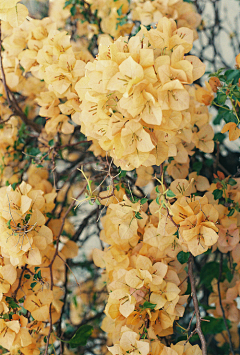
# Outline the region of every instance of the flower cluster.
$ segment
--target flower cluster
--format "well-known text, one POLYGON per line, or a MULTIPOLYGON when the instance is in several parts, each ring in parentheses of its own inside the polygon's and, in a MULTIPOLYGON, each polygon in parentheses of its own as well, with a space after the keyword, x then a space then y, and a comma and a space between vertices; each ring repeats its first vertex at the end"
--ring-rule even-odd
POLYGON ((190 177, 191 181, 177 179, 170 185, 170 189, 166 189, 163 185, 157 186, 154 199, 149 205, 144 201, 133 202, 125 196, 122 188, 116 191, 107 210, 106 216, 102 218, 103 229, 100 235, 101 240, 109 245, 104 251, 94 250, 93 258, 96 265, 106 269, 109 280, 108 289, 110 293, 105 310, 106 316, 102 325, 103 330, 109 333, 113 342, 120 338, 120 345, 115 345, 110 350, 114 355, 117 348, 121 347, 121 341, 125 331, 131 331, 137 345, 145 347, 149 350, 149 342, 145 339, 153 339, 156 343, 158 336, 172 335, 174 322, 184 315, 184 304, 188 298, 186 294, 186 273, 183 266, 175 258, 180 251, 189 251, 195 256, 203 253, 210 247, 216 244, 218 239, 216 224, 219 216, 218 212, 208 201, 206 195, 199 197, 192 195, 197 191, 203 191, 210 188, 207 179, 201 176, 195 176, 195 184, 194 178, 190 177))
POLYGON ((146 0, 134 0, 132 3, 132 16, 133 20, 140 21, 143 25, 147 26, 158 22, 161 18, 165 16, 172 19, 176 20, 178 27, 187 27, 194 30, 194 37, 197 38, 197 34, 196 29, 199 25, 201 21, 201 16, 195 10, 193 5, 182 0, 156 0, 152 1, 146 0))
POLYGON ((104 40, 100 46, 99 53, 95 61, 86 65, 85 77, 79 80, 75 87, 81 101, 81 112, 77 123, 81 124, 81 131, 90 139, 97 140, 100 147, 112 156, 115 164, 126 170, 131 170, 143 166, 159 165, 169 157, 174 157, 176 163, 188 164, 188 156, 194 146, 206 152, 213 152, 213 132, 208 122, 208 113, 204 106, 199 104, 194 105, 196 101, 189 85, 202 76, 206 68, 198 58, 184 55, 192 49, 193 31, 187 28, 177 29, 175 22, 166 18, 162 18, 155 29, 148 31, 143 27, 138 34, 130 39, 122 37, 113 42, 104 40), (205 117, 204 122, 200 117, 205 117))

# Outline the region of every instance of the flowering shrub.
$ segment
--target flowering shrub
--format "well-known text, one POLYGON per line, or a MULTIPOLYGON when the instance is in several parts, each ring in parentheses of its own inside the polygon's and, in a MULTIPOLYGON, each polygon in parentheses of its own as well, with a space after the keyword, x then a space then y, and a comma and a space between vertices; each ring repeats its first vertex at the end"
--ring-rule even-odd
POLYGON ((239 354, 238 326, 240 319, 238 300, 240 293, 240 238, 240 183, 237 163, 229 173, 224 154, 226 140, 235 141, 239 138, 239 106, 240 54, 236 56, 235 69, 222 68, 207 77, 204 86, 201 79, 205 73, 205 62, 190 53, 200 30, 204 30, 204 21, 191 3, 180 0, 93 0, 51 1, 49 5, 37 2, 48 14, 33 14, 29 1, 3 0, 0 5, 0 102, 1 108, 0 131, 0 344, 2 353, 32 355, 45 354, 182 355, 239 354), (214 131, 211 124, 220 125, 219 133, 214 131))

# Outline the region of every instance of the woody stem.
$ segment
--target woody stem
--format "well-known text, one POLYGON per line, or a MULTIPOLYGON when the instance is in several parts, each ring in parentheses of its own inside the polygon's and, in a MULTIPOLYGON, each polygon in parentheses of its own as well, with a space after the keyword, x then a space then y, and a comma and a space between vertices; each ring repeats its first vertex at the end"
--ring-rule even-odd
POLYGON ((201 342, 202 348, 202 353, 203 355, 207 355, 207 347, 206 340, 202 331, 201 326, 201 319, 196 290, 194 277, 193 272, 193 268, 194 258, 192 254, 190 253, 188 261, 188 274, 191 286, 191 290, 194 308, 196 316, 196 326, 195 330, 196 332, 199 336, 201 342))

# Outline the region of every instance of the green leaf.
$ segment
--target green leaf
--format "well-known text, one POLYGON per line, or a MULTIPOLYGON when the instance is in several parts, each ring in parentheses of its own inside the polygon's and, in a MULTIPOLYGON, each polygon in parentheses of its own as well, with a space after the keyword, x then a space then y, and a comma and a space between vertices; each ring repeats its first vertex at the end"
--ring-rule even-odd
POLYGON ((237 82, 239 77, 240 77, 240 73, 239 70, 235 70, 231 69, 229 71, 228 69, 225 73, 225 74, 227 78, 227 80, 232 81, 230 80, 237 79, 237 82))
POLYGON ((236 210, 232 208, 232 210, 231 208, 227 216, 229 217, 233 216, 233 215, 235 211, 236 210))
POLYGON ((223 93, 218 93, 217 96, 216 100, 219 105, 220 105, 224 104, 227 98, 227 95, 223 93))
POLYGON ((64 9, 73 2, 71 0, 67 0, 67 2, 66 0, 63 8, 64 9))
POLYGON ((172 198, 176 196, 171 190, 168 190, 166 194, 166 195, 168 198, 172 198))
POLYGON ((10 308, 15 309, 15 308, 19 308, 19 305, 15 302, 13 298, 9 297, 6 297, 6 301, 8 302, 10 308))
POLYGON ((87 343, 88 338, 90 337, 93 331, 93 327, 89 325, 84 325, 80 327, 79 327, 75 334, 73 336, 69 341, 68 343, 72 346, 71 347, 85 346, 87 343))
POLYGON ((225 138, 225 134, 219 132, 215 134, 214 137, 214 141, 218 141, 218 142, 222 143, 225 138))
POLYGON ((51 139, 51 141, 50 139, 48 143, 50 147, 53 147, 54 145, 54 139, 51 139))
POLYGON ((77 11, 76 6, 72 6, 70 10, 71 15, 74 16, 75 16, 77 11))
POLYGON ((25 274, 24 277, 24 278, 29 279, 30 279, 30 275, 29 274, 25 274))
POLYGON ((198 162, 194 162, 193 165, 193 170, 197 172, 198 176, 199 175, 203 165, 202 162, 196 161, 198 162))
POLYGON ((11 220, 12 219, 8 220, 6 224, 7 224, 8 229, 11 229, 11 220))
POLYGON ((232 178, 229 178, 228 182, 227 183, 231 186, 233 186, 237 184, 237 181, 232 178))
POLYGON ((35 156, 33 157, 37 156, 40 152, 41 153, 39 149, 40 148, 34 147, 29 147, 27 150, 27 154, 31 155, 29 156, 35 156))
POLYGON ((159 186, 155 186, 157 187, 155 189, 157 193, 160 193, 159 186))
POLYGON ((200 283, 204 284, 205 287, 211 291, 212 291, 212 288, 211 283, 214 278, 217 279, 218 279, 219 273, 219 263, 213 261, 205 264, 202 268, 200 274, 200 283))
POLYGON ((221 190, 215 189, 213 192, 214 199, 217 200, 221 198, 223 194, 223 191, 221 190))
POLYGON ((184 253, 186 252, 180 251, 177 256, 178 261, 182 264, 184 264, 188 262, 189 257, 190 253, 188 252, 184 253))
POLYGON ((18 184, 16 181, 15 183, 14 183, 11 185, 14 191, 15 191, 16 188, 18 184))
POLYGON ((156 306, 157 305, 146 301, 145 301, 141 307, 144 309, 154 309, 156 306))
POLYGON ((120 17, 122 15, 122 11, 123 3, 117 11, 117 13, 120 17))
POLYGON ((90 193, 90 189, 92 182, 92 180, 87 181, 89 182, 89 183, 86 188, 90 193))
MULTIPOLYGON (((216 318, 209 316, 202 318, 208 320, 211 322, 207 322, 203 321, 201 324, 201 326, 203 333, 207 335, 212 334, 217 334, 223 332, 225 329, 225 327, 223 318, 216 318)), ((230 321, 228 319, 227 321, 229 326, 231 325, 230 321)))
POLYGON ((97 205, 101 206, 101 204, 99 200, 97 198, 95 201, 97 205))
POLYGON ((33 288, 37 285, 37 282, 34 282, 30 284, 30 287, 33 288))
POLYGON ((237 124, 238 124, 238 121, 234 113, 232 112, 234 111, 227 111, 223 117, 223 118, 226 123, 233 122, 237 124))
POLYGON ((233 96, 234 94, 235 98, 240 99, 240 91, 233 91, 233 96))
POLYGON ((119 173, 119 178, 123 178, 127 176, 126 175, 127 171, 121 170, 120 175, 119 173))
POLYGON ((135 217, 138 219, 144 219, 140 216, 142 215, 138 212, 135 212, 135 217))
POLYGON ((35 124, 36 123, 40 125, 45 125, 46 121, 47 120, 43 117, 39 117, 41 116, 37 117, 35 120, 35 124))

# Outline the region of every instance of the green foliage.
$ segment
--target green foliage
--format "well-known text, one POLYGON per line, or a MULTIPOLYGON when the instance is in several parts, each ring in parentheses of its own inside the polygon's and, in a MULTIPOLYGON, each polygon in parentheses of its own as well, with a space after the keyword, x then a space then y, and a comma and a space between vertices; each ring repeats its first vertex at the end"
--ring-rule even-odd
MULTIPOLYGON (((209 316, 207 316, 202 319, 207 320, 208 320, 208 322, 204 321, 201 323, 201 327, 204 334, 208 335, 210 334, 214 334, 214 335, 222 332, 225 330, 225 326, 223 318, 216 318, 209 316)), ((227 320, 228 326, 231 324, 229 320, 227 320)))
POLYGON ((199 175, 203 166, 202 162, 198 161, 197 161, 193 163, 193 170, 197 172, 198 176, 199 175))
POLYGON ((223 191, 218 189, 215 189, 213 192, 214 199, 216 200, 220 199, 223 195, 223 191))
POLYGON ((190 253, 188 252, 186 252, 186 253, 182 251, 178 253, 177 258, 180 263, 183 264, 187 263, 189 258, 190 253))
MULTIPOLYGON (((207 263, 201 268, 200 275, 200 283, 204 285, 208 290, 212 292, 212 288, 211 283, 213 279, 214 279, 218 280, 219 276, 219 262, 213 261, 211 261, 207 263)), ((226 279, 230 282, 232 281, 234 269, 233 270, 229 269, 227 261, 227 259, 224 259, 222 267, 222 270, 220 282, 222 282, 226 279)), ((232 267, 235 268, 235 265, 232 267)))
POLYGON ((93 331, 93 327, 89 325, 84 325, 80 327, 79 327, 75 334, 73 336, 68 342, 71 347, 85 346, 87 343, 87 342, 93 331))
POLYGON ((151 303, 147 301, 146 301, 143 303, 144 304, 139 306, 143 309, 152 309, 153 310, 156 306, 156 304, 151 303))
POLYGON ((177 196, 175 195, 169 188, 166 194, 166 196, 169 198, 173 198, 177 196))
POLYGON ((238 82, 240 78, 240 69, 232 69, 226 70, 222 68, 215 73, 210 74, 209 76, 218 78, 222 84, 218 88, 215 99, 212 101, 212 105, 218 109, 218 113, 213 122, 215 124, 220 124, 223 119, 226 123, 233 122, 239 125, 239 116, 238 103, 240 99, 240 93, 239 89, 238 82))

